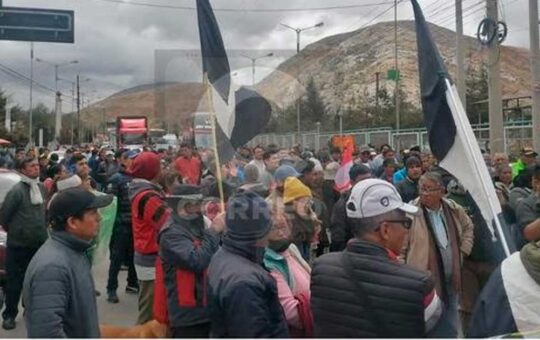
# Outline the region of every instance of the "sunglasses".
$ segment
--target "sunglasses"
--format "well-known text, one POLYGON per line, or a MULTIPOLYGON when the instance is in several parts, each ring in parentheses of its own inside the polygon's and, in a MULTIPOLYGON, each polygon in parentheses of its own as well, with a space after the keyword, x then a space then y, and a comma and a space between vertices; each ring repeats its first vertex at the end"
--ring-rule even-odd
POLYGON ((392 223, 401 224, 404 228, 408 230, 411 228, 413 220, 408 218, 407 219, 397 220, 387 220, 383 222, 392 223))

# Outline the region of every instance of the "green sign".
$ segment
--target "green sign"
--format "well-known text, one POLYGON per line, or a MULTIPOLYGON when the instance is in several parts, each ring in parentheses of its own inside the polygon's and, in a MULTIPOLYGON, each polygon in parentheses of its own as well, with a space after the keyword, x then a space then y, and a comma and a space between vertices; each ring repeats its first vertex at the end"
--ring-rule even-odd
POLYGON ((395 69, 391 69, 387 71, 387 79, 395 81, 400 79, 400 74, 399 70, 396 71, 395 69))
POLYGON ((74 12, 66 10, 8 7, 0 7, 0 40, 21 41, 69 43, 74 43, 74 12))

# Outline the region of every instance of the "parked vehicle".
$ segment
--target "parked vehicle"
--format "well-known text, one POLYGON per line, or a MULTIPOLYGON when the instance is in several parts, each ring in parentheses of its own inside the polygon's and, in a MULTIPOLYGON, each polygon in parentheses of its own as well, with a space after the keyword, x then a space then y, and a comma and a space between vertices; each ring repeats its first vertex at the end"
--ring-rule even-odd
POLYGON ((148 144, 148 136, 149 132, 148 125, 148 119, 143 116, 135 117, 125 116, 117 117, 116 130, 116 135, 117 149, 125 148, 130 149, 138 149, 148 144))

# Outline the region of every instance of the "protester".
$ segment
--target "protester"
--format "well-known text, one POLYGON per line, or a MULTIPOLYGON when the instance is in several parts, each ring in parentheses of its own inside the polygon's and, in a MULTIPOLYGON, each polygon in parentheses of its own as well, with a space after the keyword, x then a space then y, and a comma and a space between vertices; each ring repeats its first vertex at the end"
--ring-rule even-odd
POLYGON ((159 232, 158 241, 163 276, 160 281, 159 274, 156 279, 156 290, 165 289, 166 295, 166 301, 159 301, 156 296, 154 303, 154 310, 162 305, 167 307, 168 320, 166 320, 171 329, 171 337, 176 338, 208 338, 210 334, 210 310, 207 305, 207 269, 214 254, 218 249, 219 243, 219 231, 212 228, 206 229, 201 207, 203 197, 199 187, 187 185, 179 185, 174 188, 171 196, 167 199, 169 206, 173 211, 172 217, 159 232), (165 285, 161 289, 160 285, 165 285))
POLYGON ((527 198, 532 192, 532 186, 533 168, 529 167, 522 170, 513 180, 513 186, 509 193, 509 203, 514 212, 517 212, 518 207, 521 201, 527 198))
POLYGON ((275 181, 273 176, 279 165, 279 159, 278 152, 274 150, 268 150, 263 154, 263 159, 265 166, 265 171, 259 174, 259 181, 270 190, 274 190, 275 186, 275 181))
POLYGON ((283 202, 285 206, 285 210, 292 226, 292 240, 299 250, 303 258, 308 262, 311 260, 311 248, 312 244, 317 243, 317 238, 320 231, 320 223, 312 209, 312 195, 311 190, 298 179, 293 177, 290 177, 285 180, 283 202))
MULTIPOLYGON (((346 203, 350 196, 351 190, 344 192, 334 206, 331 214, 330 235, 330 251, 340 251, 345 249, 347 241, 352 238, 352 230, 346 219, 346 203)), ((353 188, 358 182, 366 179, 371 178, 371 173, 369 168, 363 165, 355 164, 350 168, 349 173, 350 183, 353 188)))
POLYGON ((72 162, 74 165, 74 173, 80 177, 82 178, 90 175, 91 169, 88 165, 87 159, 84 155, 80 153, 75 153, 72 158, 72 162))
POLYGON ((429 335, 436 337, 457 337, 459 328, 458 307, 458 297, 461 285, 461 276, 462 258, 470 254, 473 244, 473 224, 463 208, 453 201, 444 198, 445 188, 441 175, 434 172, 428 172, 420 178, 419 185, 420 197, 411 203, 420 209, 420 214, 414 217, 413 224, 403 250, 404 259, 406 263, 420 270, 430 271, 438 294, 444 303, 445 309, 441 319, 429 335))
POLYGON ((520 153, 520 157, 517 162, 512 165, 512 177, 514 178, 519 175, 520 172, 528 167, 529 167, 535 164, 538 154, 533 148, 529 147, 523 147, 520 153))
POLYGON ((197 157, 193 155, 193 151, 191 145, 184 143, 180 147, 180 157, 177 158, 175 162, 175 168, 178 172, 178 174, 182 177, 186 184, 197 185, 200 183, 201 176, 202 170, 201 164, 201 160, 197 157))
POLYGON ((253 159, 247 164, 252 164, 256 165, 259 171, 259 174, 263 174, 266 169, 266 166, 264 160, 264 155, 265 151, 263 147, 259 146, 258 146, 254 148, 253 153, 253 159))
POLYGON ((261 177, 258 169, 256 165, 252 164, 247 164, 244 169, 244 184, 240 186, 237 190, 238 192, 243 191, 250 191, 254 192, 258 194, 262 197, 267 197, 269 193, 269 189, 265 184, 261 182, 261 177))
POLYGON ((54 187, 58 181, 67 178, 69 175, 64 166, 59 164, 55 164, 48 167, 46 178, 43 184, 45 189, 47 193, 47 198, 50 198, 55 191, 54 187))
POLYGON ((370 157, 370 150, 369 146, 365 145, 364 145, 360 147, 359 154, 359 158, 354 162, 357 164, 363 165, 370 169, 371 172, 372 170, 372 166, 370 157))
POLYGON ((437 320, 441 310, 440 302, 427 272, 419 271, 398 262, 397 258, 412 222, 405 214, 416 214, 419 208, 403 203, 393 185, 378 179, 367 179, 356 184, 353 188, 347 204, 347 218, 352 227, 354 238, 348 243, 345 251, 327 254, 316 260, 312 271, 311 298, 315 329, 315 337, 362 338, 371 338, 424 337, 437 320))
POLYGON ((505 335, 516 338, 521 337, 526 337, 528 332, 533 338, 540 328, 540 298, 538 293, 540 289, 540 245, 537 238, 534 242, 528 243, 518 252, 505 259, 492 275, 481 293, 472 315, 471 326, 468 333, 468 337, 479 338, 495 337, 500 338, 505 335), (521 334, 510 336, 510 334, 520 332, 521 334))
POLYGON ((271 221, 270 210, 267 203, 257 194, 249 192, 243 192, 232 197, 227 208, 225 220, 227 229, 223 237, 223 245, 212 258, 208 271, 209 275, 210 302, 212 330, 212 337, 251 338, 285 338, 289 336, 285 317, 278 296, 275 279, 265 270, 262 264, 265 248, 268 244, 268 238, 271 227, 271 221))
POLYGON ((495 153, 493 157, 493 163, 495 167, 499 166, 500 165, 509 165, 509 160, 508 156, 504 153, 495 153))
POLYGON ((50 162, 46 155, 42 154, 41 154, 38 159, 38 161, 40 168, 39 180, 40 182, 44 182, 47 177, 47 171, 49 167, 50 163, 50 162))
POLYGON ((170 216, 170 210, 165 203, 162 188, 155 183, 159 180, 160 170, 160 163, 159 156, 151 152, 142 152, 136 157, 128 170, 133 179, 129 186, 128 193, 131 204, 131 210, 134 246, 134 261, 136 272, 139 282, 139 295, 138 306, 139 314, 137 324, 144 324, 152 319, 152 313, 154 294, 155 266, 158 252, 157 236, 159 231, 170 216))
POLYGON ((265 267, 276 281, 279 299, 284 311, 289 328, 290 335, 295 338, 304 337, 313 337, 313 322, 310 305, 310 277, 311 269, 309 265, 302 257, 297 247, 292 243, 291 234, 291 226, 289 221, 283 212, 283 207, 279 207, 275 206, 272 211, 272 228, 269 235, 269 243, 264 256, 264 263, 265 267))
POLYGON ((133 237, 132 220, 131 204, 129 196, 129 186, 133 178, 127 172, 132 162, 131 157, 137 156, 135 152, 123 152, 120 160, 121 166, 118 173, 114 174, 110 179, 107 192, 116 196, 118 201, 116 218, 109 247, 110 251, 110 262, 108 274, 107 289, 107 301, 111 303, 118 303, 119 299, 117 295, 118 281, 118 275, 121 268, 124 263, 128 263, 127 284, 124 292, 131 294, 138 294, 139 286, 134 263, 133 237))
POLYGON ((395 185, 402 198, 404 202, 408 203, 414 200, 419 197, 418 186, 418 182, 422 174, 422 163, 420 159, 414 156, 412 156, 407 159, 405 163, 406 173, 406 178, 400 182, 395 185))
POLYGON ((532 191, 530 195, 519 203, 516 212, 518 220, 518 227, 522 234, 524 239, 528 242, 540 240, 540 165, 537 165, 532 168, 532 191))
POLYGON ((384 180, 390 183, 393 183, 393 176, 395 172, 397 166, 394 159, 385 159, 382 164, 380 175, 378 177, 379 179, 384 180))
POLYGON ((326 165, 324 172, 324 179, 322 185, 322 191, 323 201, 330 215, 335 204, 339 199, 340 195, 336 188, 335 183, 335 179, 337 172, 340 167, 339 163, 332 161, 326 165))
POLYGON ((39 248, 48 239, 45 215, 46 190, 39 181, 39 165, 37 159, 25 157, 17 160, 16 169, 21 178, 20 182, 14 185, 7 194, 0 210, 0 224, 7 233, 7 244, 5 258, 6 279, 5 288, 5 308, 2 314, 3 320, 2 326, 6 331, 16 328, 15 320, 18 313, 18 307, 26 269, 32 258, 39 248))
POLYGON ((25 307, 25 323, 29 338, 100 338, 94 283, 91 273, 91 265, 84 253, 91 247, 91 241, 98 235, 100 217, 97 209, 111 204, 113 195, 97 196, 81 188, 65 190, 58 194, 51 203, 49 213, 52 230, 51 237, 39 250, 29 264, 24 284, 23 303, 25 307))
POLYGON ((512 184, 512 167, 508 164, 498 164, 495 168, 495 176, 494 180, 496 189, 502 205, 508 204, 509 200, 509 195, 512 184))
POLYGON ((287 178, 292 177, 298 178, 300 175, 293 166, 289 165, 280 165, 274 175, 276 186, 275 190, 271 192, 269 196, 267 197, 266 202, 271 206, 283 206, 283 201, 284 185, 287 178))

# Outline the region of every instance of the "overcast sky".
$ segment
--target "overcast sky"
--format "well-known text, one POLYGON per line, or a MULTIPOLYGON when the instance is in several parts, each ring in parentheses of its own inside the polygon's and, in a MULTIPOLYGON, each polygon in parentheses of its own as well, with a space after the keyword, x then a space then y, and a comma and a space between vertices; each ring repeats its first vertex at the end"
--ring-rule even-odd
MULTIPOLYGON (((3 0, 4 6, 66 9, 75 10, 75 44, 35 43, 35 56, 49 62, 60 63, 76 60, 80 63, 60 68, 60 77, 74 82, 77 73, 81 74, 81 91, 94 101, 126 88, 154 82, 156 55, 178 55, 178 51, 197 50, 199 46, 196 16, 196 11, 173 8, 154 7, 135 5, 142 3, 158 5, 195 7, 195 0, 3 0)), ((296 44, 295 32, 280 26, 280 22, 296 27, 306 27, 324 21, 323 27, 302 33, 302 47, 324 37, 357 29, 370 22, 373 18, 392 6, 392 0, 211 0, 213 7, 217 9, 238 9, 238 11, 216 11, 226 48, 232 50, 242 50, 250 56, 260 56, 272 51, 285 50, 276 57, 267 58, 257 61, 257 81, 267 74, 295 50, 296 44), (252 12, 248 9, 288 9, 350 6, 360 4, 364 7, 288 12, 284 11, 262 12, 252 12)), ((528 22, 528 0, 504 0, 499 11, 508 24, 509 33, 505 45, 529 47, 528 22)), ((30 43, 0 41, 0 64, 10 67, 25 75, 30 75, 30 43)), ((454 11, 451 0, 419 0, 427 20, 454 30, 454 11)), ((28 82, 18 80, 0 71, 0 88, 10 94, 11 103, 28 107, 29 89, 28 82)), ((479 21, 484 17, 483 0, 463 0, 465 33, 473 36, 479 21)), ((186 73, 185 59, 180 58, 167 65, 165 81, 183 81, 196 80, 196 72, 186 73)), ((55 87, 53 67, 42 63, 34 62, 34 79, 51 88, 55 87)), ((245 58, 238 58, 230 62, 237 73, 234 78, 237 82, 249 84, 251 80, 251 62, 245 58)), ((37 88, 34 92, 34 103, 41 102, 50 107, 54 107, 54 93, 37 88)), ((398 5, 398 19, 413 19, 409 1, 404 1, 398 5)), ((60 90, 71 96, 71 83, 60 81, 60 90)), ((393 20, 393 9, 372 22, 393 20)), ((68 98, 64 103, 63 112, 71 111, 71 102, 68 98)), ((198 62, 191 57, 192 66, 188 70, 196 69, 198 62)))

